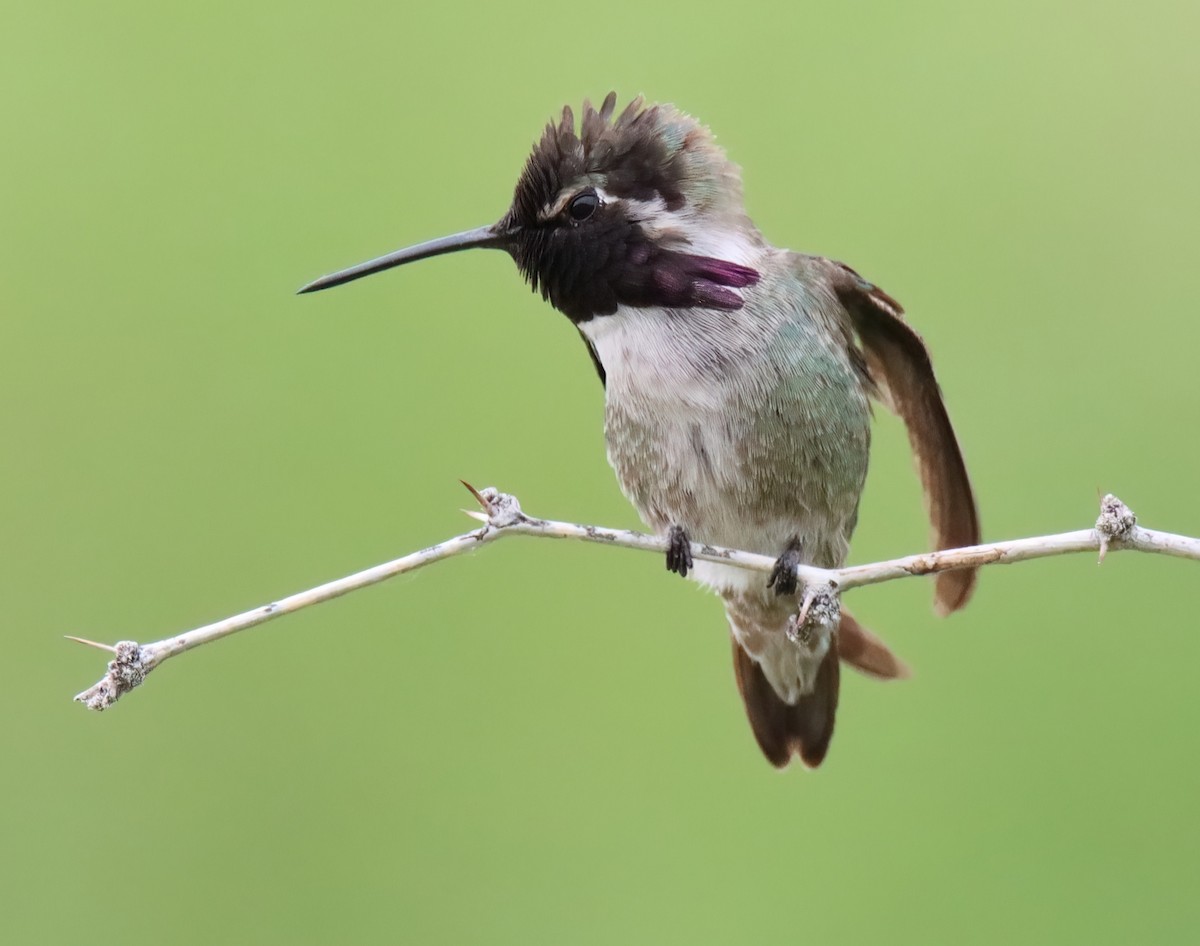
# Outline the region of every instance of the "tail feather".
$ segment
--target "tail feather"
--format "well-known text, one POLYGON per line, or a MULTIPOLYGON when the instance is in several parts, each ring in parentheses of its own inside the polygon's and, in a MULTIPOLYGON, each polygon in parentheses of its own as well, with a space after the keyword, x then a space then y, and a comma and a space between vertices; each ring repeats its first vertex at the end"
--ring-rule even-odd
POLYGON ((847 611, 843 609, 837 639, 839 657, 850 666, 862 673, 880 680, 903 679, 912 675, 908 665, 893 653, 883 641, 862 625, 847 611))
POLYGON ((793 754, 798 754, 805 765, 811 768, 819 766, 826 755, 833 733, 839 690, 839 668, 838 647, 830 646, 818 669, 813 692, 802 696, 796 704, 788 704, 775 692, 757 661, 734 639, 732 643, 735 675, 756 740, 768 760, 776 767, 783 768, 789 763, 793 754))

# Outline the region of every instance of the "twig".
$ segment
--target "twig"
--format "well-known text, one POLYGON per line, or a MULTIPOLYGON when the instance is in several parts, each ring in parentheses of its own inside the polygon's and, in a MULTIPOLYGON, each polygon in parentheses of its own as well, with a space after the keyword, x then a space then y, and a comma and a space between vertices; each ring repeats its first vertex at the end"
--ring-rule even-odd
MULTIPOLYGON (((660 553, 667 551, 666 539, 630 530, 620 530, 533 518, 522 512, 517 498, 490 488, 480 491, 464 483, 485 511, 466 511, 484 526, 403 557, 173 637, 144 645, 124 640, 112 646, 76 637, 69 639, 115 653, 104 678, 74 698, 91 709, 102 711, 145 680, 146 675, 166 660, 201 645, 467 551, 507 536, 520 535, 579 540, 660 553)), ((1108 552, 1128 549, 1200 560, 1200 539, 1139 528, 1134 515, 1118 498, 1108 494, 1101 502, 1101 514, 1093 529, 920 554, 883 562, 832 569, 799 564, 795 572, 806 589, 802 613, 789 633, 800 637, 809 622, 835 620, 842 591, 906 577, 992 564, 1002 564, 1085 551, 1097 551, 1101 562, 1108 552)), ((695 543, 691 547, 693 559, 719 563, 767 573, 776 565, 771 556, 695 543)))

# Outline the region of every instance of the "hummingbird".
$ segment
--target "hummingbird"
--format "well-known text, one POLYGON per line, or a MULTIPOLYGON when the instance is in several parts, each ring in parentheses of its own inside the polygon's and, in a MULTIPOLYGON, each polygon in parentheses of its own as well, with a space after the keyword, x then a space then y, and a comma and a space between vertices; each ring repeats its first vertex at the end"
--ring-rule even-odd
MULTIPOLYGON (((576 326, 604 387, 606 453, 624 493, 647 525, 666 540, 666 567, 713 590, 723 599, 731 634, 734 674, 757 743, 768 760, 782 769, 796 756, 810 769, 821 764, 831 743, 839 695, 839 661, 882 680, 907 675, 907 668, 885 643, 843 609, 837 626, 797 635, 793 623, 799 607, 796 564, 841 567, 847 558, 868 468, 872 397, 899 415, 907 428, 938 549, 978 544, 980 527, 971 484, 923 339, 906 323, 900 303, 848 266, 824 257, 778 249, 764 239, 744 209, 741 174, 705 126, 671 105, 649 105, 638 96, 617 115, 614 92, 597 109, 585 100, 578 124, 569 105, 545 129, 523 168, 509 209, 497 223, 409 247, 318 279, 298 291, 325 289, 416 260, 477 247, 507 251, 529 285, 576 326), (691 541, 771 555, 777 562, 770 576, 691 559, 691 541)), ((974 569, 936 575, 935 609, 943 615, 965 606, 974 588, 974 569)))

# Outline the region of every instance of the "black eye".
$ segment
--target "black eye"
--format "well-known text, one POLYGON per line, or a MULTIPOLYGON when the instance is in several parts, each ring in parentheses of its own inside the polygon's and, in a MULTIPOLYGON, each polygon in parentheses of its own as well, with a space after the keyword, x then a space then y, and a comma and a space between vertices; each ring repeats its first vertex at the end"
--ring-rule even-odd
POLYGON ((597 194, 591 189, 580 193, 573 198, 568 205, 568 212, 571 220, 577 223, 587 220, 601 204, 597 194))

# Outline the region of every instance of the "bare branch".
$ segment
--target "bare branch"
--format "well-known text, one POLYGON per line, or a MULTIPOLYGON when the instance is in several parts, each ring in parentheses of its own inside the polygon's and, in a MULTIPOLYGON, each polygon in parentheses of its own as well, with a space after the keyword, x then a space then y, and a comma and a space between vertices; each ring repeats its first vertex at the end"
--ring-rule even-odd
MULTIPOLYGON (((484 510, 466 513, 482 522, 483 527, 402 557, 176 636, 144 645, 126 640, 111 646, 79 638, 70 639, 115 653, 104 679, 74 698, 91 709, 102 711, 145 680, 146 675, 170 657, 279 617, 463 553, 506 536, 525 535, 585 541, 661 553, 667 551, 667 539, 629 530, 620 530, 533 518, 523 512, 516 498, 492 488, 479 491, 464 483, 484 510)), ((919 554, 883 562, 832 569, 799 564, 795 572, 804 589, 800 611, 788 634, 800 640, 813 623, 836 624, 841 593, 850 589, 916 575, 1088 551, 1097 552, 1101 563, 1108 551, 1133 550, 1200 560, 1200 539, 1140 528, 1128 507, 1110 493, 1101 500, 1101 513, 1094 528, 1061 534, 998 542, 964 548, 919 554)), ((776 566, 773 557, 693 542, 692 558, 768 573, 776 566)))

